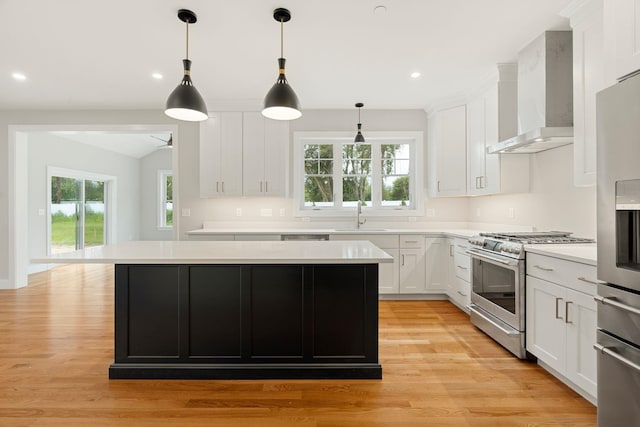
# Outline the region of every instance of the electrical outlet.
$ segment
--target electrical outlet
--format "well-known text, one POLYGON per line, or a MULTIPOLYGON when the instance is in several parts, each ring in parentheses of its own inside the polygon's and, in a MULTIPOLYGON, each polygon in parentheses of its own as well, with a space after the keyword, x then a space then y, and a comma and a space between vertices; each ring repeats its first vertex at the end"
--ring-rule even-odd
POLYGON ((189 217, 191 213, 190 210, 190 208, 182 208, 181 213, 183 218, 184 217, 189 217))
POLYGON ((511 219, 515 218, 515 209, 512 207, 508 208, 507 217, 511 219))
POLYGON ((476 208, 476 216, 479 217, 481 216, 481 210, 478 206, 478 208, 476 208))
POLYGON ((272 209, 268 208, 261 208, 260 211, 260 216, 265 217, 271 217, 272 215, 272 209))
POLYGON ((427 217, 435 217, 435 209, 433 208, 428 208, 427 210, 426 208, 426 213, 427 217))
POLYGON ((38 215, 40 216, 44 216, 45 214, 45 210, 41 208, 42 209, 38 209, 38 215))
POLYGON ((242 216, 242 208, 236 208, 236 216, 238 217, 242 216))
POLYGON ((416 222, 416 217, 412 216, 409 216, 408 218, 408 222, 416 222))
POLYGON ((279 213, 279 214, 281 217, 285 216, 286 212, 285 208, 280 208, 279 213))
POLYGON ((302 217, 302 222, 310 222, 311 220, 311 218, 309 217, 302 217))

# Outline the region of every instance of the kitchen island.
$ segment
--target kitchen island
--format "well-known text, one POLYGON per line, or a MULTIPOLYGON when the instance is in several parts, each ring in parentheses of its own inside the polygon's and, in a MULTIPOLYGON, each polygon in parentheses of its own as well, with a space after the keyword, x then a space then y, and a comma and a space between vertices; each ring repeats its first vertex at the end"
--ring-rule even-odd
POLYGON ((173 241, 169 242, 131 242, 88 249, 32 260, 36 262, 85 263, 115 263, 115 359, 109 370, 110 379, 281 379, 302 378, 379 379, 383 374, 378 359, 378 263, 392 262, 392 257, 367 241, 285 242, 213 242, 173 241))

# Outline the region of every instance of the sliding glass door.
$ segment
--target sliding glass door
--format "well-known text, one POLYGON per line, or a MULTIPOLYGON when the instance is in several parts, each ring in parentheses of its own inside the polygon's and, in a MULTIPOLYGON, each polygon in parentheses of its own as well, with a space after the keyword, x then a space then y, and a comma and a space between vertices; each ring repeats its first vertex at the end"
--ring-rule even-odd
POLYGON ((101 181, 60 176, 51 176, 51 192, 50 209, 51 219, 49 252, 52 254, 68 252, 87 247, 105 245, 106 204, 105 191, 105 182, 101 181))

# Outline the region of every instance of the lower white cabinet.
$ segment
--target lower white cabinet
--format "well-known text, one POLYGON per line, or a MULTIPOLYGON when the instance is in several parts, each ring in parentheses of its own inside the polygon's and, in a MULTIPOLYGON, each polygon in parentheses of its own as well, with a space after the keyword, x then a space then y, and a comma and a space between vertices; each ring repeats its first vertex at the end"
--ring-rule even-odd
POLYGON ((447 239, 443 238, 425 237, 425 279, 422 290, 426 293, 437 293, 441 294, 446 292, 448 275, 445 266, 447 265, 446 260, 446 256, 448 248, 447 239))
POLYGON ((466 251, 468 248, 468 244, 466 240, 457 238, 447 240, 447 262, 442 264, 447 266, 447 277, 446 294, 452 302, 464 311, 469 312, 467 307, 470 303, 470 295, 471 291, 470 278, 470 258, 466 251))
MULTIPOLYGON (((593 299, 593 287, 585 283, 584 292, 573 289, 575 285, 565 286, 561 283, 555 283, 527 274, 526 281, 526 349, 541 361, 584 391, 595 400, 596 394, 596 353, 592 346, 596 341, 596 303, 593 299)), ((555 274, 557 278, 570 276, 575 264, 577 272, 588 267, 594 267, 568 261, 555 261, 557 267, 550 269, 551 263, 545 265, 547 270, 545 274, 555 274)), ((540 265, 540 261, 545 258, 538 256, 535 265, 540 265)), ((585 277, 582 273, 579 280, 584 281, 585 277)), ((553 277, 546 277, 552 280, 557 280, 553 277)))
POLYGON ((426 258, 425 241, 425 237, 421 235, 400 235, 400 264, 399 268, 400 276, 400 293, 422 293, 425 287, 425 262, 426 258))

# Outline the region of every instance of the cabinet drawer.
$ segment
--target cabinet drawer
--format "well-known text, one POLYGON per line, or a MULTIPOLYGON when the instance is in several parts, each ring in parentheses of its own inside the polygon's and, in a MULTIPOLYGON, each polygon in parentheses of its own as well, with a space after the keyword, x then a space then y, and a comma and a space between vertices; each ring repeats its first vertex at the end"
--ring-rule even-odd
POLYGON ((399 248, 399 238, 397 234, 393 235, 365 234, 334 234, 330 236, 330 240, 367 240, 382 249, 395 249, 399 248))
POLYGON ((469 249, 469 245, 467 239, 456 238, 453 240, 454 250, 454 251, 461 254, 465 254, 465 252, 469 249))
POLYGON ((527 275, 532 276, 573 289, 577 291, 593 295, 597 294, 597 268, 594 266, 538 254, 532 253, 527 253, 526 258, 526 265, 527 275))
POLYGON ((457 277, 470 283, 470 259, 469 255, 455 251, 454 254, 454 262, 456 274, 457 277))
POLYGON ((400 235, 400 248, 415 249, 420 249, 425 248, 425 236, 421 235, 400 235))

